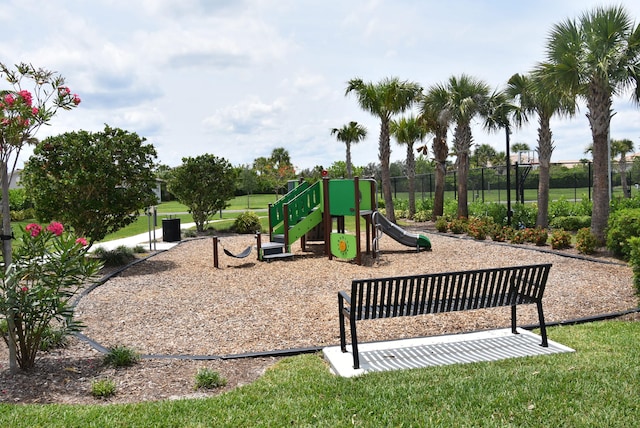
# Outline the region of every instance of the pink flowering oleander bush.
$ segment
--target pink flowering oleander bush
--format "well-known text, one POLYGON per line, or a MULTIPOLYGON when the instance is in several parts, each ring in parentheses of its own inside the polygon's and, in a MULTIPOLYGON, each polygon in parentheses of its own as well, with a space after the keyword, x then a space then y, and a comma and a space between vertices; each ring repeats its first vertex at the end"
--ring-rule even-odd
POLYGON ((509 226, 501 226, 495 223, 489 232, 489 234, 494 242, 504 242, 512 239, 515 232, 513 228, 509 226))
POLYGON ((571 234, 564 230, 554 230, 551 235, 551 247, 555 250, 566 249, 571 247, 571 234))
POLYGON ((5 322, 0 328, 0 333, 7 344, 11 341, 15 342, 18 366, 25 370, 33 367, 44 336, 53 328, 61 329, 67 333, 77 331, 83 326, 75 320, 71 300, 80 288, 93 282, 101 266, 100 261, 86 256, 86 240, 65 230, 61 223, 53 222, 44 228, 34 223, 27 225, 15 244, 12 264, 0 271, 0 310, 5 322), (12 330, 10 324, 15 326, 12 330))

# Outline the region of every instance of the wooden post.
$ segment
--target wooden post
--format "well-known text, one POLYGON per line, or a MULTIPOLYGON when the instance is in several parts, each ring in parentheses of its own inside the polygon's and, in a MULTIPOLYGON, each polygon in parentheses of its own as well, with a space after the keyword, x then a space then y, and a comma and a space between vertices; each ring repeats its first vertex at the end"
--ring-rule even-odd
POLYGON ((218 240, 217 236, 213 236, 213 256, 214 268, 219 268, 218 255, 218 240))

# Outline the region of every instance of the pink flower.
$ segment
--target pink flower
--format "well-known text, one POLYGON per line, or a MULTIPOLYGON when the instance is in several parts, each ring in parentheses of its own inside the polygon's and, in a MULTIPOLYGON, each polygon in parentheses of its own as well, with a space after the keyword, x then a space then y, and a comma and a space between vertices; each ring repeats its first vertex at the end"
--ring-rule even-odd
POLYGON ((28 289, 26 286, 22 286, 24 287, 21 287, 21 291, 25 293, 29 290, 28 289))
POLYGON ((62 86, 58 88, 59 94, 59 95, 63 97, 69 94, 70 94, 70 89, 67 87, 62 87, 62 86))
POLYGON ((53 221, 47 226, 47 230, 57 236, 59 236, 63 234, 64 228, 62 224, 58 222, 53 221))
POLYGON ((21 90, 19 93, 19 94, 27 105, 30 106, 32 105, 32 96, 30 92, 26 90, 21 90))
POLYGON ((35 223, 29 223, 25 228, 26 231, 30 233, 31 237, 37 237, 40 233, 42 229, 43 228, 39 225, 35 223))
POLYGON ((6 94, 4 98, 5 103, 9 106, 12 106, 15 101, 15 99, 13 95, 9 93, 10 94, 6 94))
POLYGON ((33 107, 32 110, 31 109, 33 115, 35 116, 39 113, 39 109, 37 107, 33 107))
POLYGON ((73 103, 76 105, 78 105, 81 101, 80 97, 76 94, 74 94, 73 97, 73 103))
POLYGON ((75 242, 83 246, 87 246, 87 240, 83 237, 78 237, 75 242))

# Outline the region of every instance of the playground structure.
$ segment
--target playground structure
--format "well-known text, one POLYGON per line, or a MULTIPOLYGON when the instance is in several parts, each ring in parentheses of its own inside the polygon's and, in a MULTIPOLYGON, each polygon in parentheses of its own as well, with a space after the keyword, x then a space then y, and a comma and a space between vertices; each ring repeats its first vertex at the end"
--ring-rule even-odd
POLYGON ((311 185, 305 182, 300 183, 268 208, 269 214, 269 242, 262 242, 261 234, 257 234, 257 245, 258 259, 263 261, 292 256, 291 245, 299 240, 304 251, 308 240, 324 241, 325 254, 330 258, 354 259, 357 264, 362 263, 361 232, 361 222, 357 220, 361 217, 365 220, 366 254, 370 254, 372 250, 378 255, 380 239, 383 233, 403 244, 417 249, 431 249, 431 243, 426 236, 409 233, 389 221, 377 211, 376 196, 376 182, 372 179, 353 179, 332 179, 326 178, 311 185), (356 217, 354 232, 345 230, 345 216, 356 217))
MULTIPOLYGON (((294 257, 290 247, 298 240, 305 252, 307 241, 324 241, 324 251, 330 260, 334 257, 342 259, 354 260, 358 264, 362 264, 361 227, 360 216, 365 220, 366 243, 365 248, 366 255, 374 251, 374 257, 378 258, 380 238, 385 234, 402 244, 419 250, 431 250, 431 243, 425 235, 410 233, 393 223, 377 211, 376 196, 376 183, 373 179, 324 179, 313 184, 301 182, 291 188, 289 192, 268 207, 269 227, 269 241, 264 243, 261 232, 256 233, 257 259, 261 261, 294 257), (356 217, 354 231, 345 231, 345 219, 348 216, 356 217)), ((244 258, 251 254, 251 246, 237 255, 222 247, 227 257, 244 258)), ((214 266, 218 268, 218 239, 214 238, 213 246, 214 258, 214 266)))

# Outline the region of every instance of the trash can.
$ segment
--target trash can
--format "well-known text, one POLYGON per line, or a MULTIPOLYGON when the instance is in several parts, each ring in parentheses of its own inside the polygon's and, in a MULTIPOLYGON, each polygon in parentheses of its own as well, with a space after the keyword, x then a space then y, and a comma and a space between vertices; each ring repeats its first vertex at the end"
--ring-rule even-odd
POLYGON ((176 242, 181 241, 180 218, 173 218, 171 219, 162 219, 163 242, 176 242))

